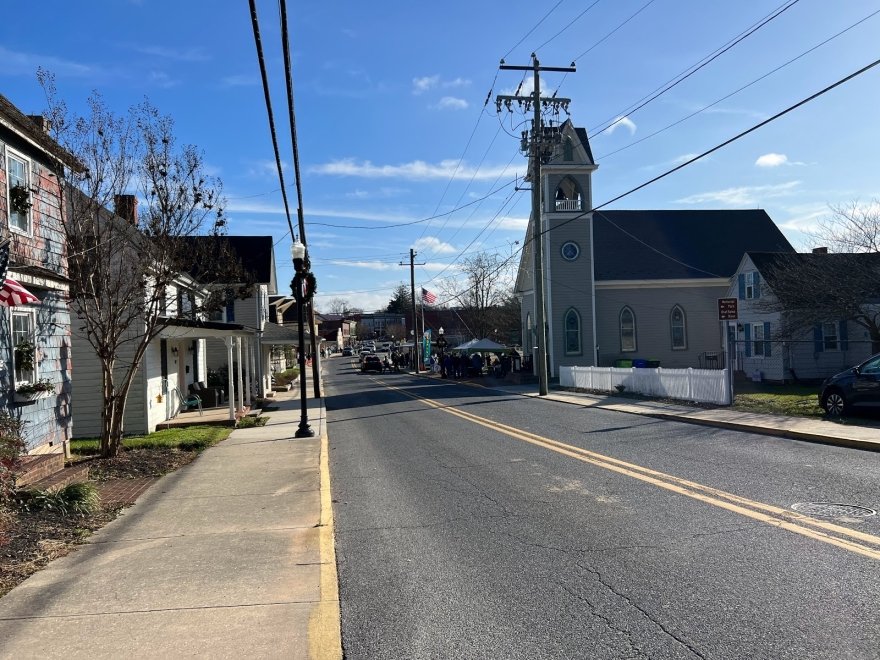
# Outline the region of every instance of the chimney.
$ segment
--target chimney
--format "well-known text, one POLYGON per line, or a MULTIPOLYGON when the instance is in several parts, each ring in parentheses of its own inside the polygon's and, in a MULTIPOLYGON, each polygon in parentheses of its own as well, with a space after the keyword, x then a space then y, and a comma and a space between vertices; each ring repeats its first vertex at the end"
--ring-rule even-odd
POLYGON ((828 254, 828 248, 826 247, 817 247, 812 249, 812 254, 828 254))
POLYGON ((45 134, 49 134, 51 130, 51 121, 47 118, 41 115, 27 115, 30 120, 45 134))
POLYGON ((138 222, 137 205, 138 201, 135 195, 114 195, 114 211, 116 215, 130 222, 133 226, 138 227, 138 222))

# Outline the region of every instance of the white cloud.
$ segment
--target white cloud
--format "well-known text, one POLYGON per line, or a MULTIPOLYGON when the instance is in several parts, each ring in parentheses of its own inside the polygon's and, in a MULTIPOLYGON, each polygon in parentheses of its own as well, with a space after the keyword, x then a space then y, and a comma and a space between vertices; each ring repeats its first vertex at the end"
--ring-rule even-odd
POLYGON ((443 81, 439 75, 427 76, 412 78, 413 88, 412 94, 419 95, 436 88, 443 88, 448 89, 466 87, 470 85, 471 80, 459 77, 443 81))
POLYGON ((493 180, 499 176, 512 177, 516 175, 516 168, 509 166, 495 166, 475 168, 464 163, 456 169, 459 161, 450 159, 434 164, 419 160, 399 165, 375 165, 370 161, 359 162, 352 158, 346 158, 310 168, 310 172, 320 174, 369 178, 392 178, 412 180, 450 179, 453 175, 460 179, 493 180))
POLYGON ((236 75, 232 75, 221 78, 220 82, 222 87, 238 87, 255 86, 260 84, 260 80, 256 75, 246 74, 238 74, 236 75))
POLYGON ((439 102, 431 107, 436 109, 445 110, 443 109, 461 110, 466 109, 470 106, 467 101, 456 97, 446 96, 441 98, 439 102))
POLYGON ((766 199, 789 196, 795 194, 801 183, 800 181, 793 181, 782 184, 758 186, 744 186, 700 193, 683 198, 675 201, 684 204, 701 204, 709 202, 713 202, 731 206, 751 206, 762 203, 766 199))
POLYGON ((40 66, 54 73, 59 77, 84 77, 98 73, 92 66, 43 54, 20 52, 10 50, 0 46, 0 73, 7 75, 20 75, 33 76, 36 69, 40 66))
MULTIPOLYGON (((275 160, 253 161, 247 171, 248 176, 259 178, 267 178, 275 182, 278 182, 278 172, 277 165, 275 160)), ((283 160, 281 163, 283 171, 289 171, 289 164, 283 160)))
POLYGON ((167 73, 159 71, 151 71, 149 74, 149 80, 154 84, 165 89, 174 87, 181 83, 180 81, 171 77, 167 73))
POLYGON ((440 78, 438 74, 433 76, 428 76, 416 78, 413 79, 413 94, 421 94, 434 88, 438 85, 440 78))
POLYGON ((755 165, 759 167, 771 168, 772 167, 777 167, 788 163, 788 159, 785 154, 773 153, 769 153, 762 155, 756 160, 755 165))
POLYGON ((503 230, 520 231, 525 231, 528 226, 528 217, 503 217, 498 218, 497 225, 498 228, 503 230))
POLYGON ((621 126, 625 127, 629 130, 631 135, 635 133, 637 128, 636 124, 626 116, 618 116, 606 131, 609 134, 613 133, 617 128, 621 126))
POLYGON ((132 48, 137 52, 154 57, 158 57, 175 61, 192 62, 199 62, 211 60, 208 55, 203 49, 199 48, 178 49, 161 46, 143 46, 137 45, 132 48))
POLYGON ((412 247, 418 251, 429 251, 435 254, 440 254, 442 253, 449 254, 457 252, 456 248, 449 244, 442 241, 435 237, 427 236, 417 240, 412 247))
POLYGON ((380 199, 400 196, 408 192, 406 188, 386 187, 379 187, 381 188, 368 190, 358 189, 345 193, 345 197, 350 198, 363 200, 364 199, 380 199))

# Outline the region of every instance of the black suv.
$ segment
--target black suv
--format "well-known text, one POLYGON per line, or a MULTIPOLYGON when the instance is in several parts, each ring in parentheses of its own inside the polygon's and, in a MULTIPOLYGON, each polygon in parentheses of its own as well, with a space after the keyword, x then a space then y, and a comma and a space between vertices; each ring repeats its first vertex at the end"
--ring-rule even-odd
POLYGON ((381 359, 376 355, 365 355, 361 367, 362 372, 372 371, 383 372, 383 367, 381 359))
POLYGON ((850 412, 855 408, 871 408, 880 409, 880 354, 876 354, 859 365, 826 379, 823 383, 819 395, 820 406, 831 416, 838 416, 850 412))

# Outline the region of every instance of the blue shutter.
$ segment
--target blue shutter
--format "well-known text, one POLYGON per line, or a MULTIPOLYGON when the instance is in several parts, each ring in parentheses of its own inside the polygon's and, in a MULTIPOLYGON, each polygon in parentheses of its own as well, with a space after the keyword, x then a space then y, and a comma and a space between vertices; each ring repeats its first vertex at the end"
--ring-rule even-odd
POLYGON ((764 322, 764 339, 765 337, 764 346, 764 357, 770 357, 771 355, 770 326, 770 322, 764 322))
POLYGON ((753 273, 753 298, 757 299, 760 298, 760 276, 757 271, 753 273))
POLYGON ((815 325, 813 330, 814 346, 814 352, 817 353, 823 352, 824 346, 823 341, 823 337, 821 324, 815 325))
POLYGON ((745 299, 745 276, 742 272, 738 276, 738 297, 741 301, 745 299))
POLYGON ((846 352, 848 349, 848 342, 847 323, 846 319, 841 319, 839 323, 839 334, 841 350, 846 352))
POLYGON ((745 357, 751 357, 751 325, 747 323, 744 326, 745 350, 745 357))

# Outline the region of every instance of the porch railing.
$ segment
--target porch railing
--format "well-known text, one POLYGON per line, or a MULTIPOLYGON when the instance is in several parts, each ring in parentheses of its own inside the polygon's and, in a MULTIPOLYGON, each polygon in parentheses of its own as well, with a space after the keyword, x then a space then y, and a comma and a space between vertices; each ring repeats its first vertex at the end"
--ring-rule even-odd
POLYGON ((581 211, 581 201, 578 199, 563 199, 561 200, 555 200, 555 211, 581 211))

